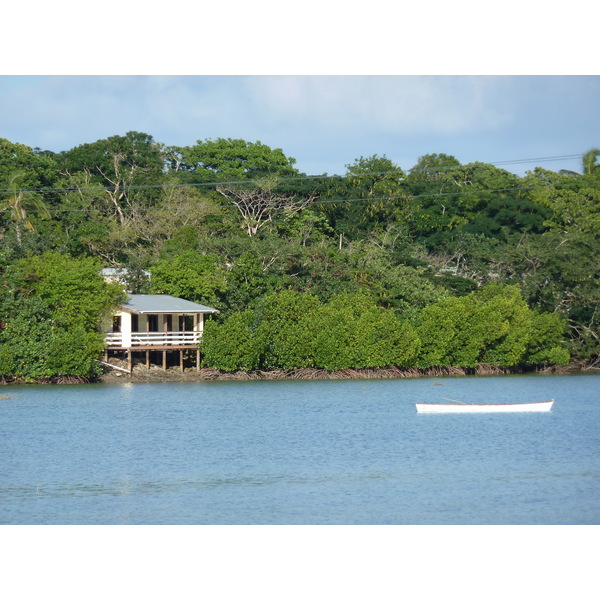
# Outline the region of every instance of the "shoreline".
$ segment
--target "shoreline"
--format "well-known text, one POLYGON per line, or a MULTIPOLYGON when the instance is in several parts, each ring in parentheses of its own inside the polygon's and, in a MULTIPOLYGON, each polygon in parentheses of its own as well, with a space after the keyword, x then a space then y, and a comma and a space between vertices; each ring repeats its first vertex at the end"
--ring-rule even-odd
POLYGON ((248 371, 225 372, 210 368, 186 369, 182 372, 179 367, 172 367, 165 370, 153 365, 149 369, 142 365, 136 365, 131 373, 107 369, 99 377, 92 379, 77 377, 61 376, 33 381, 22 381, 0 378, 0 390, 3 385, 65 385, 131 383, 167 383, 229 381, 310 380, 362 380, 453 377, 515 375, 523 374, 556 375, 594 374, 600 373, 599 367, 578 363, 572 363, 566 366, 556 365, 541 367, 497 367, 489 365, 479 365, 473 368, 453 367, 432 367, 427 369, 390 367, 382 368, 347 369, 335 371, 312 368, 301 368, 292 370, 248 371))
POLYGON ((451 367, 434 367, 426 369, 390 367, 382 368, 348 369, 333 371, 311 368, 302 368, 291 370, 249 371, 224 372, 209 368, 181 370, 177 368, 164 369, 156 367, 147 368, 141 365, 136 366, 131 374, 114 371, 106 372, 98 379, 98 383, 105 384, 127 381, 135 383, 231 381, 307 380, 362 380, 478 376, 490 376, 523 374, 562 375, 588 372, 600 372, 600 369, 587 369, 582 365, 575 364, 567 366, 550 366, 542 368, 502 368, 483 364, 473 368, 451 367))

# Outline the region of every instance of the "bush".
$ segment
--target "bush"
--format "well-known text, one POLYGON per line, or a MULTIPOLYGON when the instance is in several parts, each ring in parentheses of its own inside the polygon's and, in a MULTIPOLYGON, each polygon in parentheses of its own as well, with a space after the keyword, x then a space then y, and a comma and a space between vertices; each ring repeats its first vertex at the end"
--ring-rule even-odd
POLYGON ((480 364, 508 367, 553 358, 568 362, 568 353, 559 351, 558 344, 562 334, 559 322, 549 315, 537 315, 526 305, 517 286, 494 284, 463 297, 446 299, 427 307, 421 312, 417 332, 422 343, 422 350, 417 363, 418 367, 448 366, 473 367, 480 364))
POLYGON ((262 368, 271 369, 275 368, 292 369, 314 366, 314 341, 313 329, 315 314, 320 305, 319 300, 310 294, 288 290, 282 292, 266 295, 256 310, 256 319, 259 324, 257 334, 263 342, 263 349, 262 368))
POLYGON ((101 356, 104 346, 104 336, 100 331, 101 322, 124 298, 120 285, 106 283, 99 274, 100 266, 93 258, 74 259, 57 253, 49 253, 17 261, 6 268, 0 292, 0 320, 3 324, 0 334, 0 366, 4 375, 28 381, 59 376, 93 377, 99 372, 96 360, 101 356))
POLYGON ((411 364, 420 346, 415 330, 409 322, 399 322, 392 311, 376 306, 374 302, 367 297, 360 295, 342 295, 334 297, 318 311, 318 317, 313 319, 314 326, 315 366, 329 370, 337 370, 351 368, 374 368, 390 366, 407 366, 411 364))
POLYGON ((242 312, 234 313, 224 322, 210 321, 206 323, 200 347, 202 354, 202 365, 229 372, 240 370, 249 371, 259 367, 263 344, 261 339, 253 327, 254 315, 253 311, 248 310, 242 312))
POLYGON ((534 313, 532 315, 532 335, 525 354, 524 360, 527 365, 541 366, 550 365, 568 365, 570 358, 569 352, 564 347, 564 333, 566 326, 564 319, 557 314, 543 313, 534 313))
POLYGON ((408 366, 415 359, 420 343, 411 323, 398 321, 393 312, 376 306, 373 300, 361 295, 335 296, 324 306, 313 296, 289 290, 278 294, 272 294, 263 298, 256 310, 233 314, 223 323, 211 322, 207 324, 202 340, 203 365, 227 371, 261 369, 290 369, 310 367, 337 370, 349 368, 374 368, 388 366, 408 366))

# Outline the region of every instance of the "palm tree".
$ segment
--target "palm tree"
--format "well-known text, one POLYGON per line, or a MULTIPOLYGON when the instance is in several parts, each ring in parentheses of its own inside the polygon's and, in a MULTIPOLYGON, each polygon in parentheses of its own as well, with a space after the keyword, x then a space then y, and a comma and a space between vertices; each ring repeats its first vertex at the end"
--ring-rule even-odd
POLYGON ((600 155, 600 149, 594 148, 586 152, 582 157, 582 173, 569 170, 561 170, 558 172, 562 175, 578 177, 592 175, 600 175, 600 164, 597 159, 600 155))
POLYGON ((36 197, 32 192, 21 188, 26 174, 23 172, 16 172, 9 176, 5 197, 0 199, 0 213, 9 212, 11 218, 15 224, 16 237, 18 245, 22 245, 22 230, 34 231, 35 229, 31 221, 28 217, 27 210, 34 210, 39 212, 43 218, 49 218, 49 212, 43 201, 36 197))
POLYGON ((582 159, 583 175, 600 175, 600 164, 598 161, 598 157, 600 157, 600 149, 594 148, 584 154, 582 159))

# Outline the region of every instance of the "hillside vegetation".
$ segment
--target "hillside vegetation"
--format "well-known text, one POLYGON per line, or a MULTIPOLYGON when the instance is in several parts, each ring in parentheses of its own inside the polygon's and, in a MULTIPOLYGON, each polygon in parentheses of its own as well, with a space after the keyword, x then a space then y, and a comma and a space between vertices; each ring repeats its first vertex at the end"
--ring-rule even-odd
POLYGON ((105 284, 98 273, 103 266, 127 268, 131 293, 167 293, 218 308, 222 313, 208 322, 202 344, 203 366, 224 371, 313 368, 329 370, 394 367, 410 368, 494 366, 516 368, 540 368, 574 361, 589 368, 600 364, 598 331, 600 231, 600 150, 591 150, 582 156, 581 172, 554 172, 537 166, 521 177, 487 163, 462 164, 449 154, 428 154, 406 171, 384 156, 359 157, 340 175, 299 173, 294 159, 261 143, 235 139, 200 140, 190 147, 166 146, 145 133, 131 132, 54 153, 0 138, 0 381, 39 380, 61 377, 95 378, 102 349, 99 323, 124 296, 121 287, 105 284))

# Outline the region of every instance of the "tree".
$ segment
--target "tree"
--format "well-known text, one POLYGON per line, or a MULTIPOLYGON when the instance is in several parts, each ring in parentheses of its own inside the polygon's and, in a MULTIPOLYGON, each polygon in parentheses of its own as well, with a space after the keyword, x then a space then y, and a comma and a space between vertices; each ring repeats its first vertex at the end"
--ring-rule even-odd
POLYGON ((163 176, 164 164, 161 145, 155 142, 149 134, 131 131, 122 136, 113 136, 106 139, 81 145, 59 155, 59 161, 64 173, 71 174, 82 172, 90 172, 92 182, 103 186, 106 197, 121 225, 125 225, 127 220, 126 210, 138 203, 147 205, 159 195, 159 185, 163 176))
POLYGON ((325 210, 337 233, 352 239, 369 234, 379 226, 384 226, 398 218, 400 208, 407 199, 402 183, 405 177, 403 170, 385 156, 375 155, 368 157, 360 157, 351 164, 346 165, 346 173, 344 178, 332 178, 328 185, 324 187, 325 210))
POLYGON ((201 228, 206 226, 210 219, 220 220, 223 210, 212 198, 192 187, 181 187, 171 180, 161 187, 161 195, 152 207, 138 203, 132 204, 127 214, 126 220, 122 225, 111 218, 107 235, 101 240, 95 240, 95 251, 105 257, 112 264, 124 264, 128 266, 135 263, 145 268, 164 255, 165 246, 172 248, 174 254, 180 254, 185 248, 181 246, 184 239, 189 239, 196 250, 201 228))
POLYGON ((286 156, 280 148, 273 149, 259 141, 249 142, 241 139, 223 138, 213 140, 197 141, 196 145, 189 147, 173 147, 169 148, 170 165, 173 170, 180 171, 189 174, 188 180, 205 183, 224 182, 236 182, 241 180, 270 178, 274 176, 285 177, 293 177, 298 173, 294 165, 296 160, 286 156))
POLYGON ((0 211, 7 211, 14 224, 15 228, 17 244, 21 247, 23 230, 34 231, 35 229, 31 219, 28 215, 27 210, 36 210, 41 217, 49 218, 49 212, 43 201, 33 193, 21 187, 25 178, 25 172, 18 172, 13 174, 9 177, 7 190, 5 193, 4 199, 0 199, 0 211))
MULTIPOLYGON (((595 235, 600 235, 600 190, 594 178, 588 177, 574 178, 557 174, 555 180, 551 185, 537 185, 532 192, 532 200, 549 210, 544 225, 553 231, 578 231, 595 235)), ((530 181, 535 181, 540 173, 535 173, 530 176, 530 181)))
POLYGON ((57 180, 59 171, 57 163, 52 156, 37 151, 23 144, 13 143, 6 139, 0 137, 0 238, 5 246, 7 256, 24 255, 31 247, 33 236, 27 236, 27 245, 23 236, 25 232, 31 232, 37 227, 40 219, 47 219, 49 215, 48 209, 55 198, 50 188, 57 180), (5 237, 1 234, 10 229, 10 235, 5 237))
POLYGON ((262 357, 262 367, 269 369, 290 369, 314 366, 314 337, 308 326, 314 317, 313 313, 320 305, 318 299, 310 294, 306 294, 289 290, 285 290, 275 294, 269 294, 262 298, 255 310, 255 315, 259 323, 257 330, 258 335, 264 342, 262 357))
POLYGON ((200 346, 203 365, 223 371, 232 372, 240 370, 249 371, 259 368, 264 342, 256 330, 254 323, 255 319, 254 312, 249 310, 232 313, 230 317, 223 323, 211 320, 206 323, 200 346))
POLYGON ((562 316, 568 324, 569 348, 572 354, 584 360, 594 361, 596 356, 600 355, 600 333, 598 329, 598 308, 600 304, 600 264, 596 258, 600 253, 600 238, 575 230, 564 232, 554 230, 540 235, 522 236, 517 243, 506 246, 492 257, 489 267, 502 281, 518 283, 528 304, 543 313, 555 313, 562 316))
POLYGON ((223 323, 209 322, 203 335, 202 346, 205 366, 223 370, 282 369, 287 370, 308 367, 336 370, 354 368, 373 368, 396 365, 405 366, 412 364, 420 347, 414 327, 408 321, 399 321, 391 311, 376 306, 375 302, 362 294, 334 296, 327 304, 322 304, 310 294, 287 290, 265 296, 254 309, 232 314, 223 323))
POLYGON ((197 302, 214 303, 220 294, 226 290, 227 282, 225 272, 219 265, 219 258, 215 255, 204 255, 193 252, 184 252, 172 258, 160 260, 151 267, 151 285, 152 293, 167 294, 197 302))
MULTIPOLYGON (((62 183, 64 190, 59 208, 68 237, 65 246, 72 252, 86 251, 101 257, 109 265, 130 267, 134 263, 144 269, 159 256, 165 243, 181 234, 184 229, 198 229, 210 219, 221 218, 222 209, 213 198, 193 187, 184 186, 175 176, 167 177, 161 174, 155 184, 126 187, 123 182, 113 188, 104 186, 96 168, 87 168, 66 174, 62 183)), ((146 174, 150 177, 153 171, 147 172, 148 166, 137 172, 130 173, 133 178, 141 178, 146 174)), ((118 175, 122 166, 118 164, 114 176, 118 175)), ((75 152, 72 158, 79 155, 75 152)))
POLYGON ((600 162, 597 160, 600 156, 600 149, 594 148, 584 154, 582 160, 582 170, 584 175, 592 176, 596 176, 600 174, 600 162))
POLYGON ((570 358, 569 353, 564 346, 565 321, 559 314, 541 313, 533 310, 531 322, 531 336, 523 359, 525 364, 537 366, 556 365, 564 365, 568 364, 570 358))
POLYGON ((60 219, 63 247, 68 254, 75 255, 91 253, 97 255, 107 255, 101 249, 105 248, 110 234, 112 221, 111 208, 107 203, 107 196, 102 185, 93 182, 90 171, 82 171, 73 174, 65 175, 60 182, 60 186, 57 192, 61 200, 57 207, 57 213, 60 219))
POLYGON ((525 362, 544 361, 551 357, 564 362, 568 361, 568 355, 557 341, 560 337, 562 326, 558 319, 535 317, 522 297, 517 286, 497 285, 489 285, 481 290, 459 298, 448 298, 426 307, 419 316, 417 332, 423 346, 417 363, 419 367, 449 366, 474 367, 479 364, 488 364, 504 367, 516 366, 525 362))
POLYGON ((424 238, 430 249, 442 244, 455 231, 469 231, 497 237, 506 228, 519 231, 539 225, 542 219, 529 216, 537 209, 519 198, 520 179, 513 174, 485 163, 476 162, 461 166, 453 157, 445 157, 443 162, 435 154, 421 158, 418 165, 411 170, 406 182, 407 191, 413 196, 406 204, 404 214, 413 231, 424 238), (508 215, 502 210, 508 207, 512 214, 508 215))
POLYGON ((125 296, 120 285, 105 282, 99 274, 100 266, 96 260, 88 258, 76 259, 54 252, 49 252, 42 255, 19 260, 6 267, 3 277, 3 283, 0 287, 0 361, 3 371, 0 376, 26 380, 64 376, 84 378, 94 377, 100 370, 97 361, 104 347, 104 336, 101 332, 101 325, 110 315, 118 303, 124 301, 125 296))
POLYGON ((425 267, 414 267, 409 265, 412 249, 404 247, 409 242, 397 228, 390 227, 386 231, 371 235, 368 239, 352 241, 332 257, 333 267, 329 280, 333 273, 339 273, 340 283, 350 278, 354 289, 349 286, 344 290, 351 293, 360 291, 375 299, 380 306, 394 309, 397 314, 411 315, 426 305, 446 295, 445 291, 427 273, 425 267))
POLYGON ((334 296, 328 303, 320 308, 313 317, 310 329, 314 339, 314 365, 329 370, 337 370, 355 368, 376 368, 394 366, 406 367, 413 364, 421 344, 413 327, 407 320, 399 321, 392 311, 377 306, 373 300, 362 294, 334 296))
POLYGON ((23 178, 21 184, 23 188, 31 190, 53 186, 59 177, 59 167, 54 154, 31 148, 23 144, 14 143, 4 138, 0 138, 0 188, 4 187, 11 176, 16 173, 23 173, 23 178))
POLYGON ((547 208, 527 198, 515 196, 508 196, 504 195, 491 200, 485 209, 468 224, 464 227, 464 231, 491 237, 506 238, 512 234, 530 232, 541 233, 547 229, 545 223, 551 213, 547 208))
POLYGON ((302 210, 315 200, 315 196, 305 197, 290 196, 280 193, 277 189, 277 179, 255 181, 249 185, 243 185, 225 184, 217 186, 217 192, 232 202, 237 209, 242 219, 243 225, 248 235, 253 236, 257 234, 261 228, 273 221, 275 217, 285 220, 302 210))
POLYGON ((265 264, 257 254, 257 252, 245 251, 233 260, 226 272, 227 290, 222 300, 230 310, 239 311, 247 309, 261 297, 276 290, 282 278, 269 272, 269 263, 265 264))
POLYGON ((461 163, 453 156, 442 153, 439 154, 435 153, 433 154, 427 154, 419 158, 415 166, 411 168, 409 173, 412 180, 417 181, 429 181, 442 179, 444 174, 448 171, 460 166, 461 163))
MULTIPOLYGON (((102 266, 123 267, 138 275, 127 282, 138 294, 158 290, 216 306, 222 311, 217 324, 223 326, 236 311, 253 310, 241 321, 231 320, 231 338, 252 334, 253 345, 265 330, 280 345, 252 346, 247 362, 238 357, 232 362, 257 366, 309 364, 372 364, 388 360, 369 319, 389 333, 389 350, 395 348, 396 321, 427 329, 422 356, 437 356, 434 342, 443 345, 446 334, 457 339, 441 351, 439 360, 472 364, 474 360, 511 361, 521 351, 520 362, 562 360, 564 351, 535 341, 563 335, 576 358, 594 362, 600 354, 600 335, 598 331, 600 230, 597 164, 600 156, 595 148, 586 153, 584 172, 567 175, 538 168, 523 179, 487 163, 463 164, 447 154, 427 154, 407 174, 384 155, 357 158, 342 176, 303 176, 283 150, 232 138, 200 141, 191 147, 165 147, 147 134, 133 131, 55 154, 0 139, 0 269, 14 266, 20 257, 42 256, 47 249, 102 259, 102 266), (480 289, 493 281, 518 286, 529 310, 530 328, 521 329, 527 349, 508 336, 506 347, 485 321, 502 317, 512 331, 520 328, 503 314, 519 313, 519 303, 507 295, 484 299, 480 289), (284 292, 312 295, 317 301, 309 316, 280 323, 290 337, 283 339, 266 325, 266 297, 284 292), (336 333, 348 341, 347 348, 328 347, 336 333), (568 326, 565 334, 550 317, 536 315, 552 314, 568 326), (320 320, 327 323, 330 337, 318 331, 320 320), (428 309, 439 316, 439 328, 432 316, 427 330, 428 309), (370 349, 365 356, 354 349, 357 344, 370 349), (154 271, 154 289, 144 274, 154 271), (348 320, 336 319, 334 306, 348 320), (365 305, 358 293, 370 298, 365 305)), ((73 359, 93 345, 75 323, 57 328, 54 310, 27 283, 27 297, 0 294, 14 308, 10 322, 14 339, 27 339, 29 362, 49 372, 58 367, 62 342, 73 348, 73 359)), ((3 370, 28 360, 3 348, 0 355, 3 370)), ((285 313, 302 303, 283 294, 280 306, 273 297, 268 302, 285 313)), ((65 354, 68 371, 75 368, 65 354)))

